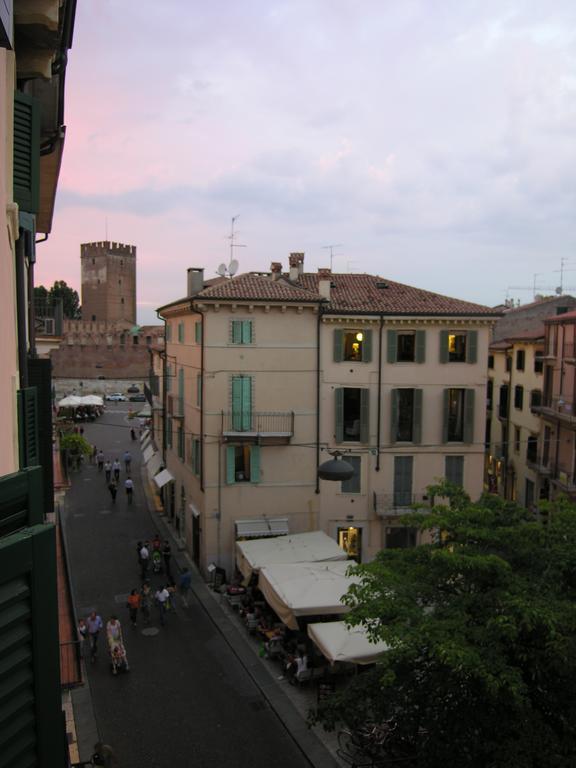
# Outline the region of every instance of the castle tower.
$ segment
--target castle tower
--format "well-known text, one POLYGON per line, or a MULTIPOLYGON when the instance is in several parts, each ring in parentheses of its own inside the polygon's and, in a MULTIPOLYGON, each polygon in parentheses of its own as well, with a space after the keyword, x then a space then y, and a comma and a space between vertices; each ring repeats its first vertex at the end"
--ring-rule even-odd
POLYGON ((81 287, 82 317, 83 321, 124 321, 132 325, 136 324, 136 246, 107 241, 81 244, 81 287))

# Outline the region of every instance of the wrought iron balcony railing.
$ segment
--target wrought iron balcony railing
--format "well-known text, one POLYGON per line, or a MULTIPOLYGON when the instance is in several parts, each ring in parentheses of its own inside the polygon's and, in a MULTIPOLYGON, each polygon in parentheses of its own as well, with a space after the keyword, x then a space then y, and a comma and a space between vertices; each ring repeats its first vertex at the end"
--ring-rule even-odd
POLYGON ((401 492, 391 493, 380 493, 374 492, 373 497, 373 501, 374 511, 381 516, 401 516, 409 513, 416 506, 421 507, 430 506, 431 500, 429 496, 425 494, 413 494, 401 492))
POLYGON ((241 411, 231 411, 222 413, 222 431, 224 435, 261 435, 291 437, 294 433, 294 412, 263 412, 241 411))
POLYGON ((568 397, 544 397, 540 405, 530 407, 533 413, 548 416, 553 415, 571 422, 576 420, 576 404, 572 398, 568 397))

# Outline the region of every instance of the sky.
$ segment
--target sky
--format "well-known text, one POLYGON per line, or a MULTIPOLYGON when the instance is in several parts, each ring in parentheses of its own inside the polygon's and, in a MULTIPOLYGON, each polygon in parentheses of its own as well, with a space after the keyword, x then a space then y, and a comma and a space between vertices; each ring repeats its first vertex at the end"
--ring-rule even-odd
POLYGON ((334 272, 367 272, 462 299, 495 306, 508 298, 531 301, 534 287, 547 293, 560 283, 560 267, 565 268, 563 287, 576 290, 576 2, 561 0, 247 0, 80 0, 66 78, 66 141, 52 234, 37 250, 36 284, 50 285, 59 278, 80 290, 80 243, 107 239, 137 245, 139 323, 155 322, 155 308, 186 295, 186 268, 204 266, 207 279, 231 257, 229 234, 234 216, 239 272, 268 270, 273 260, 288 266, 289 252, 304 252, 307 272, 331 264, 334 272))

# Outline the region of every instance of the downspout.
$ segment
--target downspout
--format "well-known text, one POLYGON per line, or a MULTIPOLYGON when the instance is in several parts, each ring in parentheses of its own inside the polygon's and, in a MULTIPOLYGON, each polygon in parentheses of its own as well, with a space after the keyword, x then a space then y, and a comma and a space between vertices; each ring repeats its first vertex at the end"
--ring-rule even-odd
POLYGON ((380 471, 380 452, 381 430, 381 415, 382 365, 382 347, 383 327, 384 319, 382 314, 380 314, 379 339, 378 370, 378 388, 377 411, 377 443, 376 447, 377 455, 375 471, 380 471))
POLYGON ((315 493, 320 494, 320 487, 318 471, 320 463, 320 375, 321 365, 320 346, 321 328, 322 308, 320 304, 318 308, 317 325, 317 342, 316 365, 317 369, 316 374, 316 454, 316 482, 315 493))
POLYGON ((192 300, 189 307, 191 311, 200 315, 201 319, 201 331, 200 344, 201 348, 200 369, 200 456, 200 488, 201 492, 205 492, 204 451, 204 366, 204 313, 195 306, 192 300))

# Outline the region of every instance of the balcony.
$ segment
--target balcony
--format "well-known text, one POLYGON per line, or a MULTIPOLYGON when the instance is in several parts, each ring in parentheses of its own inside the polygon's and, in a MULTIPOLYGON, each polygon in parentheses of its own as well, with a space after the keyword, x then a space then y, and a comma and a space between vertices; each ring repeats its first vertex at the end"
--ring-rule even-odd
POLYGON ((564 464, 558 464, 555 474, 551 481, 561 490, 569 494, 573 494, 576 493, 576 481, 574 475, 574 468, 564 464))
POLYGON ((294 435, 294 412, 271 412, 231 411, 222 413, 222 435, 228 441, 256 442, 262 444, 287 444, 294 435))
POLYGON ((526 466, 530 469, 545 477, 549 477, 551 473, 550 461, 548 456, 544 456, 540 454, 526 456, 526 466))
POLYGON ((431 501, 429 496, 425 494, 409 494, 401 492, 395 493, 380 493, 374 492, 373 497, 373 508, 377 515, 381 517, 397 517, 408 514, 413 511, 414 505, 425 506, 430 506, 431 501))
POLYGON ((561 397, 545 397, 539 406, 533 405, 531 408, 532 413, 542 416, 542 417, 561 421, 568 425, 572 425, 576 426, 576 419, 575 404, 573 398, 561 397))

